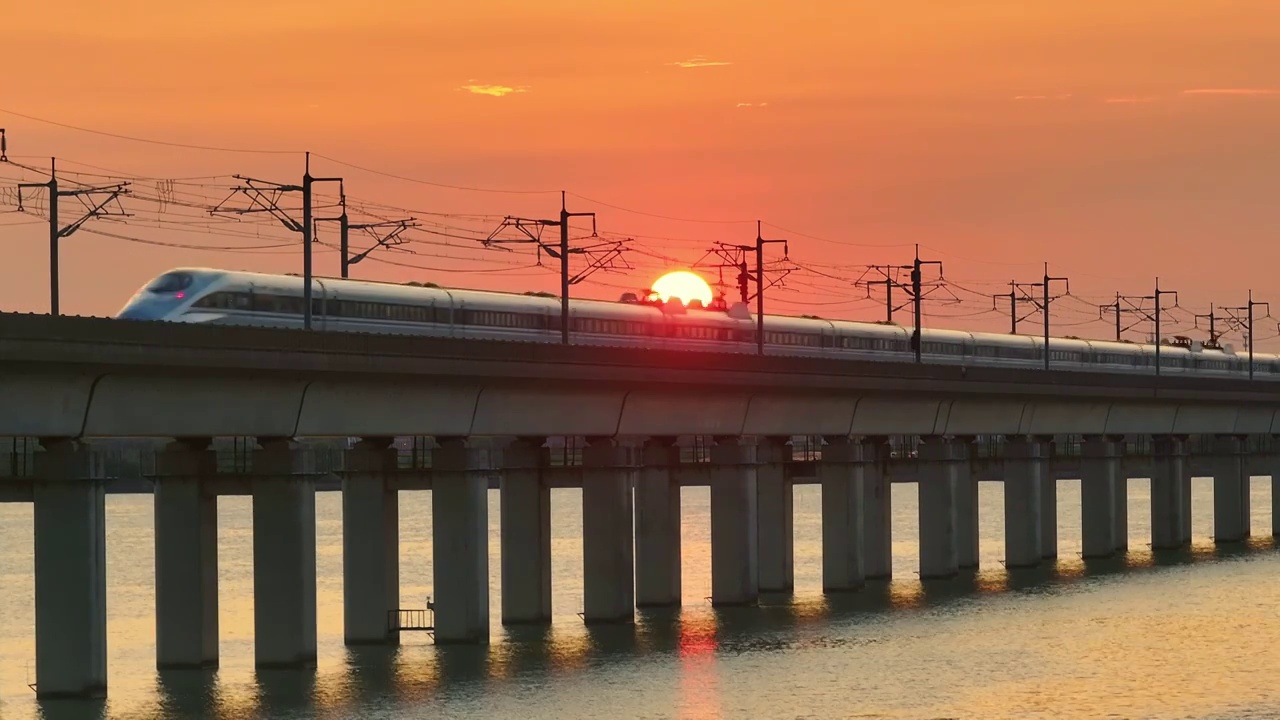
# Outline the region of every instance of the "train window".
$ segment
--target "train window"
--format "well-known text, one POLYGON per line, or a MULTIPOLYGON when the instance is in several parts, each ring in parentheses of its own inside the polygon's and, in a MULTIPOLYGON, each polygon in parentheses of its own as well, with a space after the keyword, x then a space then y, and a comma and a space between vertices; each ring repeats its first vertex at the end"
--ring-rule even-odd
POLYGON ((462 310, 462 324, 469 325, 481 325, 492 328, 511 328, 520 327, 515 313, 499 313, 493 310, 462 310))
POLYGON ((765 338, 767 344, 815 347, 821 347, 823 338, 819 335, 803 333, 789 332, 775 332, 766 331, 765 338))
POLYGON ((223 292, 216 292, 205 296, 196 301, 192 306, 196 308, 215 308, 224 309, 232 307, 231 300, 231 293, 223 292))
POLYGON ((1034 356, 1034 350, 1026 348, 997 347, 995 353, 997 357, 1013 359, 1032 359, 1034 356))
POLYGON ((193 277, 189 273, 174 272, 163 275, 158 278, 150 285, 146 289, 151 292, 156 293, 172 293, 184 290, 190 286, 193 281, 193 277))
POLYGON ((300 298, 269 294, 254 294, 252 309, 259 312, 300 315, 303 311, 303 305, 300 298))

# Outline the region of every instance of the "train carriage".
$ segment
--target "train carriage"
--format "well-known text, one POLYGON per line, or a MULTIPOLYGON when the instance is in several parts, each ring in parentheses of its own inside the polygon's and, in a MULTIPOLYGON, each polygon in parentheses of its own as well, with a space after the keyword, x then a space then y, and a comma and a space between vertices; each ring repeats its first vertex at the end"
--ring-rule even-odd
MULTIPOLYGON (((431 284, 316 278, 312 281, 312 325, 320 330, 546 342, 561 341, 561 306, 559 298, 543 293, 512 293, 444 288, 431 284)), ((295 275, 276 275, 181 267, 160 276, 140 289, 116 316, 123 319, 301 328, 304 324, 303 280, 295 275)), ((748 353, 757 352, 756 321, 749 307, 739 303, 722 310, 686 307, 678 301, 664 303, 570 299, 570 330, 574 344, 748 353)), ((1153 344, 1051 337, 1046 348, 1044 337, 928 328, 921 331, 921 355, 928 363, 1000 367, 1043 367, 1046 350, 1053 368, 1115 373, 1155 373, 1156 348, 1153 344)), ((889 362, 913 362, 912 329, 892 324, 769 315, 763 321, 766 354, 843 358, 889 362)), ((1239 376, 1248 374, 1248 359, 1228 348, 1205 346, 1185 338, 1175 338, 1160 346, 1160 373, 1239 376)), ((1280 356, 1258 353, 1254 357, 1255 377, 1280 380, 1280 356)))

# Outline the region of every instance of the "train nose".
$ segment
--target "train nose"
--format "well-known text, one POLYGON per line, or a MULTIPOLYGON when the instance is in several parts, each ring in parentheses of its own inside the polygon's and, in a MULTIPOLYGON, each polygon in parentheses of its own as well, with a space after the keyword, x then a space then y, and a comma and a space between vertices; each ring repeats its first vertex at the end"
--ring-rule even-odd
POLYGON ((165 313, 165 308, 161 307, 158 303, 142 301, 133 303, 121 310, 117 315, 117 319, 140 320, 161 320, 165 313))

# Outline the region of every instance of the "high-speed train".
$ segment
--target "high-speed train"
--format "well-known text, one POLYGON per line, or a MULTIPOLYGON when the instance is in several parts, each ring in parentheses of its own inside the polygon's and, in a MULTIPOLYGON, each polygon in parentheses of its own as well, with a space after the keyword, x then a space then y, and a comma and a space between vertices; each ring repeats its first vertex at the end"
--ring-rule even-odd
MULTIPOLYGON (((561 342, 560 298, 544 294, 520 294, 446 288, 430 284, 312 278, 312 327, 318 330, 423 335, 462 338, 561 342)), ((140 289, 117 315, 120 319, 301 328, 303 324, 303 279, 294 275, 276 275, 181 267, 162 274, 140 289)), ((722 309, 686 307, 679 302, 650 302, 629 294, 617 302, 581 299, 570 300, 570 331, 573 344, 756 353, 756 321, 749 307, 739 303, 722 309)), ((768 315, 764 316, 765 354, 827 357, 890 362, 914 362, 910 328, 879 323, 768 315)), ((1045 344, 1043 337, 924 328, 921 337, 924 362, 976 366, 1043 367, 1045 344)), ((1048 349, 1053 369, 1146 374, 1155 372, 1155 345, 1149 344, 1051 337, 1048 349)), ((1160 347, 1161 373, 1222 376, 1248 375, 1247 357, 1226 349, 1178 338, 1160 347)), ((1255 378, 1280 380, 1280 355, 1255 353, 1255 378)))

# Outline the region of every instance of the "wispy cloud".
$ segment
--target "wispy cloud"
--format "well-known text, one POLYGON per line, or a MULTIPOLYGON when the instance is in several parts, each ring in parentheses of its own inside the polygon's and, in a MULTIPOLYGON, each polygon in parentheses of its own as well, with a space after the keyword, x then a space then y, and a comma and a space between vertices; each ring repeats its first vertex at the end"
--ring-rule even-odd
POLYGON ((1015 95, 1012 99, 1016 101, 1034 101, 1057 100, 1066 100, 1072 97, 1072 93, 1062 93, 1054 95, 1038 94, 1015 95))
POLYGON ((768 102, 753 103, 747 102, 738 102, 735 107, 742 108, 764 107, 768 106, 768 102))
POLYGON ((1183 90, 1181 94, 1188 95, 1214 95, 1237 96, 1257 96, 1280 95, 1280 88, 1249 88, 1200 88, 1183 90))
POLYGON ((719 66, 727 66, 732 62, 711 60, 702 55, 698 55, 688 59, 669 63, 666 65, 684 68, 695 68, 719 66))
POLYGON ((527 92, 528 88, 523 86, 515 87, 493 84, 468 84, 460 87, 459 89, 475 94, 497 97, 502 97, 510 94, 527 92))
POLYGON ((1109 104, 1139 104, 1153 102, 1159 98, 1152 96, 1122 96, 1120 97, 1114 97, 1104 98, 1103 102, 1109 104))

